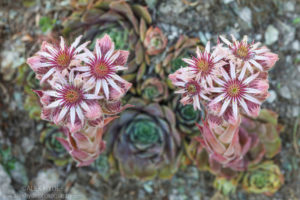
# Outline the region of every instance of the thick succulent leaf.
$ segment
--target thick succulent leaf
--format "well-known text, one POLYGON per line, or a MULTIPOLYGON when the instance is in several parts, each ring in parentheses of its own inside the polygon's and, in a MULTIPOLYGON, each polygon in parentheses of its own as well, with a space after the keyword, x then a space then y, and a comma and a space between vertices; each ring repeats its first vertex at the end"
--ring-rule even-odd
POLYGON ((140 29, 139 27, 140 33, 140 38, 142 42, 144 41, 146 34, 147 28, 146 23, 144 19, 141 19, 140 22, 140 27, 139 25, 140 29))
POLYGON ((144 59, 144 49, 142 44, 139 40, 139 43, 138 41, 135 47, 135 51, 136 59, 135 59, 137 64, 139 65, 140 63, 141 65, 144 59))
POLYGON ((126 74, 121 76, 123 77, 122 78, 126 80, 127 81, 131 82, 136 79, 136 74, 126 74))
POLYGON ((176 49, 175 54, 174 52, 174 57, 176 58, 186 49, 191 47, 196 46, 196 45, 199 41, 199 39, 195 38, 190 38, 188 39, 184 42, 180 48, 176 49))
POLYGON ((150 14, 147 8, 147 7, 142 6, 137 4, 136 4, 132 6, 133 10, 136 14, 147 22, 147 24, 151 24, 152 23, 152 19, 150 14))
POLYGON ((101 21, 105 22, 109 22, 120 21, 124 19, 124 17, 118 13, 114 11, 111 11, 111 10, 107 12, 100 16, 98 20, 101 21))
POLYGON ((279 137, 277 140, 269 143, 267 142, 265 142, 265 146, 266 154, 265 153, 266 158, 272 159, 270 158, 272 158, 276 155, 281 151, 281 141, 279 137))
POLYGON ((138 26, 138 22, 129 4, 128 4, 124 1, 115 1, 110 4, 110 8, 123 14, 129 19, 133 26, 136 33, 140 32, 139 31, 138 26))
POLYGON ((109 9, 109 5, 115 0, 97 0, 94 4, 95 9, 96 8, 103 9, 109 9))
POLYGON ((260 114, 258 118, 258 119, 263 120, 270 123, 274 125, 277 125, 278 123, 277 118, 278 120, 278 114, 270 110, 264 109, 263 108, 260 112, 260 114))
POLYGON ((99 20, 100 16, 104 14, 106 12, 98 9, 90 9, 92 10, 88 10, 87 13, 86 11, 82 17, 82 22, 89 24, 91 24, 95 23, 99 20))
POLYGON ((138 70, 136 79, 138 83, 141 79, 142 80, 143 77, 146 71, 146 63, 142 63, 140 67, 139 66, 139 70, 138 70))

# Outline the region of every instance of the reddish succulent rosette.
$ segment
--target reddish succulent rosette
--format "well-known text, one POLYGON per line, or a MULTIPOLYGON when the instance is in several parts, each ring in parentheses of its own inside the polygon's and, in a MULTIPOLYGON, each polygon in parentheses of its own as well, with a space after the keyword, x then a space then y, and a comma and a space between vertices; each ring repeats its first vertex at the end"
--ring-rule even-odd
POLYGON ((147 30, 146 35, 144 42, 144 46, 146 49, 146 53, 149 55, 156 55, 162 52, 165 48, 167 44, 167 39, 162 32, 158 27, 151 27, 147 30))

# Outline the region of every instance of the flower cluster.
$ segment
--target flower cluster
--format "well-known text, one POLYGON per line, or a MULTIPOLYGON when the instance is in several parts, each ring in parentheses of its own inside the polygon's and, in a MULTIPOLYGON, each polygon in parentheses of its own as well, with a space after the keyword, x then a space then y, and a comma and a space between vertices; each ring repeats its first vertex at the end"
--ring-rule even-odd
POLYGON ((217 45, 211 50, 209 41, 203 51, 197 48, 195 57, 182 59, 188 66, 179 69, 174 73, 169 75, 169 79, 172 81, 173 85, 179 88, 176 92, 182 94, 181 102, 183 105, 192 104, 195 110, 201 110, 204 106, 206 118, 200 127, 201 136, 196 138, 207 151, 209 155, 209 159, 220 164, 224 167, 229 167, 235 170, 240 170, 245 169, 245 163, 243 158, 250 148, 251 141, 241 142, 240 125, 244 116, 255 118, 259 115, 261 105, 269 95, 268 90, 269 86, 268 79, 268 70, 272 68, 278 59, 277 55, 271 52, 268 48, 257 43, 252 43, 248 44, 246 35, 242 41, 237 41, 232 35, 232 42, 221 36, 217 45))
POLYGON ((79 45, 82 36, 77 37, 69 47, 61 36, 60 45, 53 45, 44 41, 41 48, 33 57, 28 58, 27 62, 36 74, 36 78, 40 81, 43 90, 35 90, 40 99, 42 109, 41 118, 54 123, 64 128, 67 139, 59 139, 76 161, 78 161, 80 166, 87 165, 97 158, 103 149, 105 144, 102 140, 103 127, 110 121, 115 118, 111 115, 116 115, 124 109, 121 105, 121 99, 126 93, 131 86, 131 84, 120 77, 116 72, 126 69, 125 65, 128 57, 128 51, 119 50, 115 50, 114 44, 108 35, 104 35, 104 38, 97 39, 93 52, 87 48, 88 42, 79 45))

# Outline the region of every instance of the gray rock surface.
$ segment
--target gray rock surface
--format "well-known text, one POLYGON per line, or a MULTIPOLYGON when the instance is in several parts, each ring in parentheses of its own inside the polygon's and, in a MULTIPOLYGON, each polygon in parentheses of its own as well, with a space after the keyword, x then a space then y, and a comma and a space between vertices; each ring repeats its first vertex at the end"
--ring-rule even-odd
POLYGON ((89 199, 86 194, 84 187, 77 184, 73 187, 72 187, 69 193, 68 195, 67 193, 66 199, 69 200, 87 200, 89 199))
POLYGON ((269 103, 273 103, 274 101, 277 97, 277 95, 275 91, 274 90, 270 90, 269 93, 270 95, 266 101, 269 103))
POLYGON ((59 186, 60 181, 59 176, 57 169, 41 169, 43 170, 39 171, 37 176, 35 180, 35 184, 32 191, 31 190, 31 195, 34 197, 39 198, 50 191, 58 188, 59 186))
POLYGON ((11 185, 11 179, 2 166, 1 164, 0 166, 0 200, 21 200, 20 196, 16 193, 14 189, 11 185))
POLYGON ((284 86, 280 88, 279 91, 280 95, 285 98, 287 99, 291 99, 292 97, 292 95, 290 89, 286 86, 284 86))
POLYGON ((246 7, 245 7, 241 9, 239 13, 239 17, 245 22, 246 22, 249 27, 252 27, 252 12, 250 8, 246 7))
POLYGON ((279 32, 273 25, 269 25, 267 28, 266 32, 265 33, 265 43, 268 45, 274 44, 277 40, 278 42, 279 32))

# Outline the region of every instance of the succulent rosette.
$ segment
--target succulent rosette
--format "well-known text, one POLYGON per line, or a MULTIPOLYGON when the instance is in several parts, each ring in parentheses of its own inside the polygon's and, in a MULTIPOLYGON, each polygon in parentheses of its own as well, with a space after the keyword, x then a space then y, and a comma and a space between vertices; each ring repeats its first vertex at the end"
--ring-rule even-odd
POLYGON ((282 130, 283 132, 283 127, 277 122, 278 115, 274 112, 270 110, 264 109, 259 113, 261 114, 256 119, 252 119, 247 117, 243 117, 240 129, 240 132, 244 132, 244 134, 247 134, 250 138, 251 136, 252 144, 251 148, 247 154, 245 159, 249 162, 249 165, 254 165, 260 162, 263 158, 270 159, 279 153, 281 149, 281 140, 279 135, 282 130))
MULTIPOLYGON (((278 134, 284 129, 277 121, 278 115, 272 111, 263 109, 258 117, 255 119, 243 116, 239 127, 238 136, 238 141, 237 145, 242 148, 237 152, 241 152, 240 159, 235 162, 227 163, 225 164, 217 159, 213 159, 218 150, 220 145, 222 145, 222 139, 218 134, 214 134, 218 137, 215 137, 206 136, 205 128, 202 128, 201 137, 196 137, 196 140, 193 140, 186 142, 185 147, 186 153, 191 163, 194 163, 200 170, 207 170, 221 177, 233 178, 238 176, 238 171, 245 171, 249 168, 258 164, 264 159, 271 159, 281 151, 281 140, 278 134), (198 140, 201 144, 200 147, 197 143, 198 140), (217 147, 212 148, 214 144, 217 147)), ((212 120, 210 115, 206 118, 212 120)), ((218 129, 222 130, 220 125, 218 129)), ((216 121, 217 118, 212 118, 216 121)), ((227 132, 223 130, 224 133, 227 132)))
POLYGON ((158 27, 153 27, 151 26, 147 31, 145 36, 144 45, 145 49, 146 47, 146 53, 149 55, 156 55, 162 52, 165 48, 167 44, 167 39, 162 32, 158 27))
POLYGON ((184 135, 188 136, 192 136, 199 135, 200 133, 198 128, 195 123, 202 124, 202 120, 206 119, 205 118, 205 114, 204 109, 201 109, 201 111, 195 111, 192 105, 183 105, 180 103, 180 99, 177 95, 177 97, 174 97, 170 103, 170 109, 171 107, 174 112, 176 117, 176 126, 179 132, 184 135))
POLYGON ((181 139, 175 127, 175 117, 173 112, 166 106, 160 106, 155 103, 147 104, 143 101, 139 99, 132 99, 129 103, 135 105, 134 107, 127 110, 122 113, 119 119, 115 120, 111 125, 107 131, 108 142, 108 146, 122 175, 126 177, 143 179, 144 180, 151 179, 155 177, 166 178, 170 178, 177 171, 181 155, 181 139))
POLYGON ((54 126, 47 126, 42 132, 40 136, 40 141, 45 147, 44 151, 43 152, 44 156, 50 160, 51 160, 58 166, 63 166, 69 163, 70 162, 70 158, 68 153, 64 147, 57 139, 57 137, 63 137, 64 135, 63 131, 59 128, 54 126))
POLYGON ((199 126, 202 135, 196 138, 207 151, 209 155, 210 165, 210 169, 216 173, 220 172, 224 168, 229 168, 233 170, 241 171, 246 169, 246 163, 244 159, 245 154, 247 153, 251 146, 251 139, 248 137, 249 136, 239 132, 239 127, 241 119, 238 120, 238 123, 234 124, 231 124, 219 117, 208 114, 207 119, 203 122, 203 126, 199 126))
POLYGON ((258 194, 263 193, 270 196, 272 195, 283 185, 284 181, 284 177, 280 170, 280 169, 277 165, 270 161, 266 161, 266 162, 260 164, 248 170, 245 174, 243 178, 242 183, 243 189, 250 193, 256 193, 258 194))
POLYGON ((64 147, 70 154, 77 163, 77 167, 87 166, 94 162, 105 149, 105 143, 102 139, 103 133, 103 128, 94 127, 90 127, 80 132, 77 132, 73 134, 67 129, 63 129, 64 133, 67 138, 65 139, 61 137, 56 138, 64 147))
POLYGON ((144 100, 151 102, 159 102, 167 99, 169 94, 167 85, 158 78, 154 77, 150 77, 141 83, 140 89, 138 86, 138 95, 139 93, 144 100))
POLYGON ((230 179, 228 179, 224 177, 216 177, 213 184, 215 188, 219 191, 224 195, 227 196, 235 193, 238 186, 238 184, 241 178, 241 176, 237 176, 237 177, 230 179))

